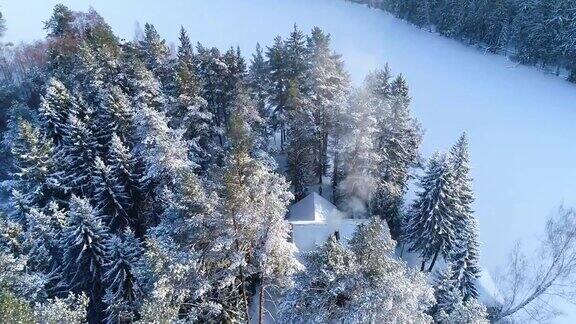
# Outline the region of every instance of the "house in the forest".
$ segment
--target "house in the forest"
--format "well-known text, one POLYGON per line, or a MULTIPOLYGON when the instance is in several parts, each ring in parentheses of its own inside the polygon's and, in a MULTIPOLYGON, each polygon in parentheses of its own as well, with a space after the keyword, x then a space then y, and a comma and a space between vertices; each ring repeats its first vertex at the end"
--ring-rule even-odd
POLYGON ((290 207, 286 218, 290 224, 292 229, 291 236, 300 253, 312 250, 318 245, 323 243, 332 235, 336 235, 336 237, 345 242, 351 237, 356 227, 362 221, 358 219, 349 219, 330 202, 315 191, 290 207))

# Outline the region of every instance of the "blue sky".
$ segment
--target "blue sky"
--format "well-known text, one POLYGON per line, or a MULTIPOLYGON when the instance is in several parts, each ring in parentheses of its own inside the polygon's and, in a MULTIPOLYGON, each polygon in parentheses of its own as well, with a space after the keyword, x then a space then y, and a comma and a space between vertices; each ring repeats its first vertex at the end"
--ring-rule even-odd
MULTIPOLYGON (((467 131, 470 138, 475 192, 477 197, 475 208, 480 223, 483 263, 491 269, 502 263, 516 239, 521 238, 529 245, 534 242, 534 235, 541 232, 545 218, 561 203, 576 206, 576 150, 573 144, 576 134, 574 123, 576 119, 576 88, 566 81, 529 67, 519 66, 503 57, 487 54, 445 38, 422 31, 399 21, 382 12, 342 1, 328 0, 281 0, 129 1, 75 1, 62 1, 74 10, 86 10, 91 4, 106 19, 120 38, 133 38, 135 22, 151 22, 168 41, 176 41, 181 24, 187 29, 192 40, 223 49, 238 44, 245 53, 251 53, 257 41, 267 46, 277 34, 287 35, 295 22, 306 31, 317 25, 332 34, 334 48, 341 53, 354 80, 358 84, 366 73, 389 62, 393 71, 404 73, 411 88, 414 112, 426 130, 422 152, 426 157, 436 150, 445 150, 454 142, 462 131, 467 131)), ((23 1, 8 0, 0 4, 8 24, 7 39, 14 42, 35 40, 43 37, 42 22, 48 18, 56 1, 35 1, 33 5, 23 1)))

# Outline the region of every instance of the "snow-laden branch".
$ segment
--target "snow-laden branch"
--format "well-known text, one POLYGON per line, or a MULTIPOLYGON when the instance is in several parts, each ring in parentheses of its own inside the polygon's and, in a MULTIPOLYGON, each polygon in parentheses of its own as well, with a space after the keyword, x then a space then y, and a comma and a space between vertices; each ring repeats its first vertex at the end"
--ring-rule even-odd
POLYGON ((576 209, 560 207, 557 213, 551 216, 546 223, 545 233, 535 254, 530 259, 525 255, 519 245, 512 251, 502 279, 502 288, 504 288, 505 302, 494 316, 494 320, 499 320, 524 312, 531 320, 538 321, 547 320, 558 315, 558 310, 549 304, 549 299, 556 298, 571 299, 576 293, 576 209))

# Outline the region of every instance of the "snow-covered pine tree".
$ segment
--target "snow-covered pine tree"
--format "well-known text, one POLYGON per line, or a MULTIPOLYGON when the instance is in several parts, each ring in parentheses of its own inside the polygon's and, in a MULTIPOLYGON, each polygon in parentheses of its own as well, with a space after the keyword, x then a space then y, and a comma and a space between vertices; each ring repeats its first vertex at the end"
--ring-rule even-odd
POLYGON ((145 256, 147 266, 143 268, 140 277, 147 282, 142 310, 142 321, 170 321, 183 317, 199 321, 221 321, 241 318, 242 313, 236 278, 239 261, 232 252, 234 242, 229 234, 230 227, 216 208, 219 203, 218 197, 214 195, 207 196, 196 175, 189 170, 182 174, 166 204, 159 224, 148 231, 145 256))
POLYGON ((463 301, 468 301, 469 299, 478 297, 478 293, 476 285, 481 271, 479 264, 479 244, 477 240, 477 227, 476 220, 472 219, 466 225, 471 235, 463 239, 457 239, 449 258, 452 263, 452 277, 455 286, 459 291, 463 301))
POLYGON ((433 313, 436 314, 443 312, 447 314, 451 312, 455 303, 457 302, 458 298, 461 298, 455 284, 453 277, 453 265, 449 260, 445 266, 443 270, 436 273, 436 279, 435 277, 434 287, 436 303, 434 307, 433 313))
POLYGON ((293 197, 288 190, 288 185, 282 177, 276 174, 265 164, 250 155, 254 148, 254 134, 251 128, 251 118, 241 111, 232 116, 230 128, 230 137, 232 144, 231 156, 226 165, 224 177, 224 189, 222 194, 224 209, 223 215, 230 218, 231 228, 238 254, 245 258, 246 270, 240 268, 239 278, 243 282, 245 275, 248 286, 254 285, 253 279, 259 286, 259 300, 254 302, 259 310, 259 317, 262 321, 265 309, 264 296, 272 288, 279 292, 292 285, 292 275, 301 267, 295 256, 296 250, 293 243, 288 242, 289 227, 284 218, 287 211, 287 207, 293 197))
POLYGON ((137 311, 143 297, 141 287, 137 277, 137 272, 142 268, 143 248, 140 242, 134 235, 133 231, 127 228, 119 235, 114 235, 106 242, 106 262, 104 265, 103 281, 106 287, 106 291, 103 300, 107 304, 106 313, 107 313, 106 322, 111 323, 123 323, 133 321, 137 318, 137 311))
POLYGON ((435 154, 429 162, 426 170, 419 182, 420 191, 417 193, 417 197, 412 206, 405 231, 405 240, 410 246, 410 251, 418 252, 422 258, 422 272, 426 262, 432 259, 428 270, 432 271, 438 256, 448 257, 454 245, 456 237, 454 220, 458 206, 454 191, 452 171, 445 154, 435 154))
POLYGON ((371 205, 373 213, 385 219, 388 223, 393 239, 400 240, 402 232, 403 214, 403 197, 408 187, 409 173, 410 168, 417 165, 419 158, 418 149, 420 145, 422 136, 418 123, 410 116, 408 88, 404 79, 401 75, 397 77, 390 83, 390 72, 387 66, 382 70, 373 72, 366 80, 366 85, 372 97, 372 102, 376 107, 379 128, 376 136, 377 145, 380 158, 376 179, 376 188, 371 205))
POLYGON ((269 83, 267 96, 271 106, 271 125, 274 131, 280 131, 280 147, 283 151, 286 138, 285 116, 287 112, 287 102, 289 97, 290 85, 291 80, 289 79, 286 62, 286 48, 284 42, 280 36, 274 39, 274 45, 267 48, 266 55, 268 70, 268 81, 269 83))
POLYGON ((165 186, 174 184, 180 170, 187 169, 195 166, 193 162, 188 159, 188 149, 186 144, 182 137, 182 131, 170 128, 165 114, 157 111, 144 104, 138 106, 134 121, 136 129, 136 138, 139 141, 135 147, 138 157, 144 161, 145 165, 145 171, 142 181, 153 181, 161 189, 165 186))
POLYGON ((147 69, 145 64, 136 57, 138 56, 130 56, 122 62, 122 68, 124 71, 122 83, 125 83, 125 91, 127 96, 132 99, 132 107, 134 107, 134 111, 138 111, 137 107, 144 104, 158 111, 165 111, 168 100, 166 93, 164 92, 161 84, 152 72, 147 69))
POLYGON ((148 70, 152 72, 161 83, 165 90, 169 91, 169 87, 171 83, 170 68, 170 49, 166 46, 165 41, 159 34, 153 25, 147 22, 144 27, 144 37, 138 44, 139 57, 145 64, 148 70))
POLYGON ((313 137, 315 133, 314 119, 311 110, 306 108, 308 104, 306 98, 303 98, 296 85, 293 82, 290 88, 286 107, 290 107, 288 117, 289 124, 287 131, 288 135, 287 156, 287 178, 291 183, 293 192, 297 201, 301 199, 307 194, 307 186, 313 183, 314 173, 314 144, 313 137))
POLYGON ((52 77, 48 82, 46 92, 42 99, 39 110, 42 127, 46 133, 54 142, 57 147, 62 144, 63 138, 68 131, 66 125, 68 124, 69 118, 77 113, 77 101, 66 88, 63 83, 52 77))
POLYGON ((248 91, 250 92, 251 97, 255 102, 260 116, 263 120, 263 124, 261 128, 256 130, 264 142, 267 143, 273 134, 271 122, 271 113, 268 101, 269 86, 268 75, 269 69, 267 60, 265 61, 263 50, 259 43, 256 46, 256 51, 253 55, 250 64, 249 71, 247 78, 248 91))
POLYGON ((343 163, 343 178, 336 189, 339 200, 339 205, 354 218, 366 217, 369 213, 369 205, 376 183, 376 171, 379 164, 379 156, 376 149, 376 134, 377 128, 375 115, 366 92, 362 90, 358 90, 351 95, 343 115, 342 123, 346 129, 342 130, 340 148, 336 148, 343 163))
POLYGON ((281 306, 281 321, 286 322, 304 322, 325 323, 346 321, 351 315, 351 308, 356 293, 355 284, 358 267, 353 253, 345 248, 335 237, 331 236, 326 243, 304 256, 304 263, 306 270, 296 275, 294 287, 286 296, 281 306))
POLYGON ((107 86, 106 88, 99 90, 98 97, 99 106, 95 109, 94 116, 94 120, 92 123, 92 131, 99 144, 99 153, 103 155, 107 155, 109 148, 111 139, 113 134, 117 135, 125 142, 129 140, 133 131, 132 125, 133 111, 129 99, 119 86, 107 86))
POLYGON ((123 185, 117 177, 110 166, 106 165, 100 157, 96 157, 94 164, 94 173, 92 178, 94 190, 93 200, 98 212, 105 221, 109 229, 114 232, 121 231, 127 227, 133 225, 128 213, 131 203, 123 185))
POLYGON ((220 98, 221 115, 220 119, 223 127, 228 131, 228 128, 232 114, 233 114, 232 107, 237 98, 245 89, 247 72, 246 63, 241 54, 239 47, 235 48, 237 49, 231 48, 224 54, 222 58, 226 68, 222 80, 223 81, 222 88, 222 92, 220 98))
POLYGON ((312 110, 312 115, 314 119, 315 130, 313 147, 315 154, 314 162, 315 160, 314 171, 319 183, 322 183, 322 176, 327 175, 328 165, 328 146, 329 138, 332 134, 336 110, 338 106, 344 104, 345 96, 347 92, 349 84, 349 76, 344 70, 341 56, 331 52, 330 45, 330 35, 325 33, 319 28, 315 26, 307 40, 307 52, 309 56, 310 65, 306 75, 305 92, 309 99, 309 106, 306 107, 312 110))
POLYGON ((465 324, 469 323, 486 324, 490 322, 487 319, 488 315, 486 307, 479 302, 476 298, 471 298, 467 300, 463 299, 456 282, 453 278, 453 273, 454 265, 448 261, 444 270, 439 274, 435 284, 435 295, 437 303, 433 310, 433 314, 436 321, 443 324, 465 324))
POLYGON ((212 157, 215 145, 214 140, 216 136, 213 125, 213 115, 208 109, 207 102, 200 96, 201 88, 200 80, 197 75, 192 45, 184 29, 181 29, 180 36, 180 44, 178 48, 178 55, 175 70, 175 90, 176 102, 173 109, 168 111, 172 128, 181 128, 185 130, 184 136, 190 143, 190 158, 200 165, 200 170, 204 172, 207 170, 209 164, 213 162, 212 157))
POLYGON ((87 199, 73 195, 70 199, 70 208, 63 231, 60 246, 63 252, 62 268, 63 284, 74 292, 86 292, 90 299, 89 310, 89 317, 95 320, 102 319, 104 308, 102 302, 104 288, 102 282, 103 267, 105 262, 105 245, 109 238, 108 230, 102 222, 100 217, 92 207, 87 199))
POLYGON ((145 184, 141 180, 143 176, 143 165, 134 158, 130 150, 123 143, 119 136, 112 134, 109 151, 107 158, 108 164, 111 170, 112 175, 123 188, 123 192, 128 196, 128 201, 130 208, 125 209, 133 229, 138 237, 144 237, 145 225, 140 217, 140 212, 144 199, 144 190, 145 184))
POLYGON ((58 285, 62 278, 61 272, 62 250, 60 244, 63 223, 59 216, 60 211, 54 206, 50 206, 51 210, 46 213, 33 208, 26 214, 27 229, 24 233, 22 246, 25 254, 27 255, 26 265, 28 272, 38 274, 42 279, 42 286, 37 298, 51 296, 57 291, 58 285))
MULTIPOLYGON (((254 283, 252 277, 256 277, 261 285, 261 295, 266 290, 266 286, 272 284, 279 284, 288 285, 291 281, 290 277, 298 268, 298 263, 294 256, 294 246, 286 241, 289 229, 283 218, 292 196, 288 190, 288 185, 261 162, 250 156, 254 143, 249 122, 244 114, 234 114, 231 119, 229 134, 232 146, 230 156, 225 165, 223 179, 223 189, 221 195, 223 202, 222 214, 231 230, 235 248, 234 252, 241 261, 237 276, 245 314, 245 319, 249 320, 249 287, 254 283), (271 230, 279 237, 271 237, 271 230), (281 261, 280 255, 285 259, 281 261)), ((264 306, 261 299, 259 305, 262 312, 264 306)))
POLYGON ((66 129, 67 133, 63 138, 63 142, 60 148, 56 152, 56 159, 58 167, 55 177, 60 184, 64 187, 64 190, 77 194, 90 196, 92 193, 92 180, 94 161, 96 156, 98 144, 93 134, 87 126, 86 123, 76 116, 70 116, 66 129))
POLYGON ((55 167, 53 159, 53 155, 54 151, 52 141, 44 136, 39 129, 33 126, 31 122, 24 120, 20 120, 17 127, 18 131, 17 135, 11 142, 10 151, 13 157, 13 162, 14 170, 11 174, 11 179, 7 183, 8 187, 12 189, 14 193, 9 202, 12 206, 19 207, 12 210, 16 211, 21 210, 23 211, 34 206, 41 209, 46 207, 52 196, 55 189, 55 184, 52 177, 55 167))
POLYGON ((387 225, 377 217, 373 217, 370 221, 359 226, 349 242, 350 249, 355 255, 359 273, 357 276, 350 311, 345 322, 363 323, 367 322, 390 323, 428 323, 431 319, 427 312, 434 303, 433 289, 427 284, 425 276, 407 266, 405 262, 396 258, 394 253, 396 244, 391 238, 387 225))
POLYGON ((294 24, 293 29, 289 36, 284 43, 285 56, 283 64, 285 65, 287 82, 294 82, 300 87, 299 90, 304 93, 306 92, 306 75, 309 68, 309 49, 307 45, 306 35, 294 24))
POLYGON ((453 170, 454 195, 457 201, 458 207, 456 216, 454 220, 456 231, 456 242, 453 251, 449 257, 452 262, 454 267, 453 272, 454 279, 464 301, 477 297, 476 280, 480 276, 479 255, 478 228, 477 221, 474 216, 471 206, 474 200, 471 182, 469 161, 468 144, 467 136, 464 132, 455 145, 451 148, 449 160, 450 166, 453 170))
POLYGON ((472 323, 477 324, 487 324, 491 322, 488 319, 489 314, 488 313, 486 307, 477 300, 473 298, 466 301, 463 301, 460 297, 455 304, 451 313, 447 314, 442 312, 436 315, 436 319, 439 323, 446 324, 468 324, 472 323))

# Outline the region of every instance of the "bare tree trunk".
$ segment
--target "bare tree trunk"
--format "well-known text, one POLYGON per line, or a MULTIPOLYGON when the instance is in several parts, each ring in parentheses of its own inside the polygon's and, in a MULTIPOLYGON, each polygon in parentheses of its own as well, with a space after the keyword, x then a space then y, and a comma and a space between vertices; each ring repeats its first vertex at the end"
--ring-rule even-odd
MULTIPOLYGON (((239 273, 241 284, 241 295, 243 300, 244 306, 245 315, 248 323, 250 322, 249 308, 248 303, 248 299, 247 297, 245 279, 244 268, 241 264, 239 267, 239 273)), ((238 252, 238 253, 242 253, 238 239, 235 239, 235 246, 238 252)), ((236 232, 237 234, 238 232, 238 227, 235 216, 234 218, 233 216, 233 225, 236 232)))
POLYGON ((420 271, 423 272, 425 268, 425 262, 427 261, 423 260, 421 264, 421 266, 420 271))

